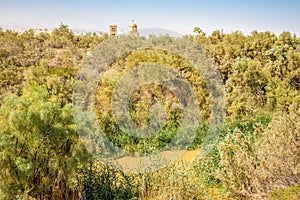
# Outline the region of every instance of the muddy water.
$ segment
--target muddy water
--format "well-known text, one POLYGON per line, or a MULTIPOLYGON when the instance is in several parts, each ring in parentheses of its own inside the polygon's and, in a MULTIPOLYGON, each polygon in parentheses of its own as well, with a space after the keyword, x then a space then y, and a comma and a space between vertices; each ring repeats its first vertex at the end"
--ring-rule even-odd
POLYGON ((173 164, 174 162, 170 163, 169 159, 173 159, 175 160, 175 164, 181 166, 184 162, 184 166, 185 165, 191 162, 199 155, 200 151, 198 148, 197 150, 185 151, 165 151, 160 154, 162 155, 159 159, 155 160, 146 159, 141 162, 138 162, 140 158, 138 156, 134 157, 124 157, 117 160, 118 165, 126 171, 135 171, 135 169, 139 169, 142 167, 147 166, 151 166, 151 168, 159 168, 159 166, 168 164, 173 164), (179 157, 178 161, 176 158, 178 158, 179 157))

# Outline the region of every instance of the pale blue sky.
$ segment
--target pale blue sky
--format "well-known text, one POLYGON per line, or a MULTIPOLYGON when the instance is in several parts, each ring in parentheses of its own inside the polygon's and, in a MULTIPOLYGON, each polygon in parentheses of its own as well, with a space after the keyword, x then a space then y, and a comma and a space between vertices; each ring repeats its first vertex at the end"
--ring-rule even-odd
POLYGON ((106 29, 110 23, 115 23, 122 27, 126 28, 133 18, 140 28, 163 28, 168 29, 182 33, 192 33, 193 27, 198 26, 208 33, 217 29, 222 29, 226 32, 230 32, 234 30, 240 30, 247 34, 253 30, 263 31, 268 30, 278 34, 285 30, 300 35, 300 1, 284 0, 281 1, 273 0, 227 0, 229 1, 213 0, 145 0, 88 0, 84 1, 74 0, 34 0, 30 1, 12 0, 0 0, 0 25, 18 25, 41 26, 49 28, 57 27, 62 22, 68 25, 72 28, 90 28, 100 30, 106 29))

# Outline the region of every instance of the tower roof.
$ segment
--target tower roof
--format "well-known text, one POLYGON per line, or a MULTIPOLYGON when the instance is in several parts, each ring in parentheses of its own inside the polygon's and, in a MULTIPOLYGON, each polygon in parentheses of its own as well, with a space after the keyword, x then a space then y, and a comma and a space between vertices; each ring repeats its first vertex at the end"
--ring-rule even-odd
POLYGON ((134 20, 132 20, 132 23, 127 27, 137 27, 137 24, 134 23, 134 20))

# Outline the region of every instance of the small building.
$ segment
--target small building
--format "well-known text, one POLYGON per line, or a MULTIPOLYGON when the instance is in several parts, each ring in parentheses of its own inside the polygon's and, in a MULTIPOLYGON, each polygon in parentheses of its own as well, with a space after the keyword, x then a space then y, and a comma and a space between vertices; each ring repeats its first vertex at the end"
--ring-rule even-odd
POLYGON ((116 24, 110 24, 109 26, 110 32, 110 36, 114 36, 117 35, 118 31, 117 28, 118 28, 116 24))

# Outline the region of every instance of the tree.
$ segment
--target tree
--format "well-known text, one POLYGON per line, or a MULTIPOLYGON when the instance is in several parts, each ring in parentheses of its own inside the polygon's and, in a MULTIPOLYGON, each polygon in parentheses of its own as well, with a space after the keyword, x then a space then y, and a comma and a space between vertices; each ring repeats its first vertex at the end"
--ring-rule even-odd
POLYGON ((205 36, 206 35, 204 31, 200 28, 198 27, 194 27, 194 28, 193 32, 198 34, 201 35, 205 36))
POLYGON ((76 179, 76 174, 79 164, 80 145, 78 141, 77 133, 73 122, 71 104, 61 107, 55 98, 47 99, 47 93, 45 89, 33 86, 24 90, 22 95, 18 97, 14 95, 8 95, 5 99, 0 109, 0 176, 1 180, 0 187, 0 198, 5 199, 11 199, 32 197, 38 199, 72 199, 77 195, 75 187, 76 179))
POLYGON ((234 64, 233 71, 226 83, 227 96, 228 104, 228 110, 229 114, 233 117, 242 117, 248 114, 253 114, 253 111, 257 109, 262 109, 265 103, 265 97, 264 99, 265 92, 265 88, 267 84, 266 76, 262 69, 260 62, 249 59, 240 59, 234 64))

